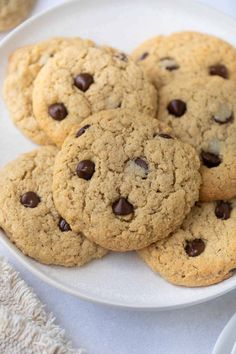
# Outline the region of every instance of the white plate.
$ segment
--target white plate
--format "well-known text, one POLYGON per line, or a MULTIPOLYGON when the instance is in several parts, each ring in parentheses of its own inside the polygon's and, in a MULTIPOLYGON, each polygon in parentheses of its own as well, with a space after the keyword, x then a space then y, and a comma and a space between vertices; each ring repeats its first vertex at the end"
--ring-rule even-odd
MULTIPOLYGON (((99 43, 104 43, 112 45, 129 52, 142 41, 153 35, 181 30, 196 30, 217 35, 236 45, 236 22, 232 19, 205 6, 185 0, 88 0, 78 1, 68 2, 41 15, 31 19, 11 33, 0 45, 0 85, 3 82, 8 55, 17 47, 54 36, 79 36, 92 38, 99 43)), ((234 277, 217 285, 204 288, 192 289, 173 286, 151 272, 149 268, 139 260, 135 253, 119 254, 111 254, 99 261, 95 261, 80 269, 76 268, 70 269, 42 265, 24 256, 2 235, 1 240, 30 271, 49 283, 61 289, 79 297, 103 303, 132 308, 169 309, 202 302, 222 294, 236 287, 236 278, 234 277)), ((24 138, 13 125, 9 119, 3 103, 0 99, 0 124, 1 128, 0 149, 0 166, 13 159, 20 153, 30 150, 35 146, 24 138)))

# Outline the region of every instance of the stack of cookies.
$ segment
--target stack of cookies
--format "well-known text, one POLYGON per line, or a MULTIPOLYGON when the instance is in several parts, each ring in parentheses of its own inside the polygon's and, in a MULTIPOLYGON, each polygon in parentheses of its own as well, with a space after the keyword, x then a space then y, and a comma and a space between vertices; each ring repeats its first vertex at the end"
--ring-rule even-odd
POLYGON ((109 250, 122 252, 136 250, 142 259, 156 272, 174 284, 189 286, 200 286, 213 284, 229 277, 236 266, 236 199, 231 199, 236 196, 236 125, 234 115, 236 111, 236 49, 229 44, 215 37, 198 33, 184 32, 166 36, 158 36, 140 45, 131 56, 109 47, 97 47, 93 41, 76 38, 56 38, 16 50, 10 57, 4 88, 4 98, 11 117, 16 125, 28 138, 43 146, 31 152, 22 155, 2 169, 0 173, 1 194, 0 201, 0 224, 8 236, 23 253, 43 263, 67 266, 80 266, 94 259, 104 257, 109 250))

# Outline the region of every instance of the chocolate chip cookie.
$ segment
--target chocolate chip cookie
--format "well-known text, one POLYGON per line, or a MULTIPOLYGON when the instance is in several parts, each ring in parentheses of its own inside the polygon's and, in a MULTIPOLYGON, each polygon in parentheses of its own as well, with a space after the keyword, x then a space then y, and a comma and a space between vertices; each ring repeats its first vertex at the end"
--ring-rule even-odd
POLYGON ((72 266, 80 266, 96 258, 99 258, 106 254, 105 250, 85 238, 82 233, 76 233, 72 231, 68 222, 59 215, 54 206, 52 195, 52 171, 55 158, 58 151, 55 147, 43 147, 39 149, 22 155, 2 169, 0 173, 0 183, 1 187, 0 204, 0 224, 7 234, 12 242, 25 254, 43 263, 48 264, 62 265, 67 267, 72 266))
POLYGON ((200 175, 198 171, 200 164, 195 150, 189 145, 174 138, 166 128, 155 119, 146 115, 130 110, 118 109, 98 113, 86 120, 76 128, 66 140, 56 159, 53 180, 53 193, 55 204, 60 213, 70 224, 74 231, 82 230, 89 239, 108 249, 119 251, 125 251, 138 249, 167 236, 180 225, 198 197, 200 182, 200 175))
POLYGON ((233 198, 236 194, 236 82, 223 79, 219 77, 212 77, 208 78, 184 78, 181 80, 175 80, 161 89, 160 94, 159 112, 158 116, 160 120, 170 125, 177 137, 194 146, 197 150, 201 159, 202 164, 201 171, 203 181, 200 193, 200 197, 202 201, 206 201, 233 198))
POLYGON ((89 40, 83 40, 79 38, 54 38, 49 40, 20 48, 13 52, 9 59, 8 70, 4 85, 4 99, 8 108, 11 118, 16 125, 25 135, 36 143, 41 144, 49 144, 53 143, 40 127, 35 118, 33 113, 32 102, 32 93, 34 81, 37 75, 46 62, 58 52, 69 45, 76 45, 78 49, 82 46, 92 46, 93 42, 89 40))
POLYGON ((143 68, 151 81, 158 88, 169 83, 174 79, 179 79, 183 75, 192 75, 208 77, 211 76, 219 76, 225 79, 231 79, 236 80, 236 49, 228 43, 220 39, 210 35, 194 32, 179 32, 166 36, 159 36, 150 39, 141 44, 138 48, 134 50, 132 56, 143 68))
POLYGON ((220 201, 205 203, 197 203, 188 216, 179 230, 172 234, 170 238, 159 241, 144 249, 139 251, 141 258, 150 266, 153 271, 158 273, 163 277, 172 283, 179 285, 194 287, 199 286, 205 286, 217 283, 232 276, 236 265, 236 235, 235 231, 236 219, 236 199, 228 201, 220 201))
POLYGON ((9 30, 13 28, 19 24, 26 18, 30 11, 35 1, 33 0, 0 0, 0 31, 5 31, 9 30))
POLYGON ((33 95, 33 102, 34 112, 38 122, 55 144, 60 146, 71 130, 74 125, 79 123, 93 113, 106 109, 117 108, 130 108, 136 111, 140 111, 155 116, 157 107, 157 93, 154 87, 149 82, 140 67, 136 64, 124 54, 108 50, 105 48, 85 48, 81 50, 75 47, 71 47, 62 51, 48 62, 40 72, 35 81, 33 95))

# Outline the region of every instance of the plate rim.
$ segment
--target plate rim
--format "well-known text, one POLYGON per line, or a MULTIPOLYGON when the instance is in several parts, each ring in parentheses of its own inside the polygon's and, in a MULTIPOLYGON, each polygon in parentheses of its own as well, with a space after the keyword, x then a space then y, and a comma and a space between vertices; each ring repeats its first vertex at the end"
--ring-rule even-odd
POLYGON ((228 349, 230 349, 230 352, 231 352, 235 345, 235 336, 236 318, 236 314, 235 312, 225 325, 218 336, 211 354, 220 354, 224 352, 224 351, 228 353, 228 349), (231 347, 232 348, 229 348, 229 343, 231 347))
MULTIPOLYGON (((29 260, 31 258, 26 256, 13 244, 11 242, 4 233, 5 232, 0 231, 0 241, 15 257, 20 263, 34 275, 45 282, 51 286, 55 288, 78 298, 84 301, 89 301, 93 303, 115 308, 122 309, 144 311, 156 311, 154 312, 176 310, 181 308, 185 308, 199 304, 204 303, 217 298, 231 291, 236 288, 236 284, 231 286, 227 289, 223 289, 220 293, 211 295, 206 298, 202 298, 197 300, 180 303, 174 305, 154 307, 155 306, 143 305, 142 306, 136 305, 132 306, 121 303, 117 301, 110 301, 101 299, 94 296, 85 295, 77 292, 77 291, 70 288, 65 285, 58 280, 53 279, 52 277, 48 276, 42 271, 31 264, 29 260)), ((171 284, 174 289, 175 285, 171 284)))
MULTIPOLYGON (((94 303, 122 309, 146 311, 160 311, 173 310, 192 306, 206 302, 221 296, 231 291, 236 288, 236 282, 228 287, 223 289, 217 293, 214 293, 196 300, 191 300, 191 298, 183 303, 179 302, 173 305, 161 305, 157 306, 141 305, 131 305, 120 302, 116 300, 113 301, 92 295, 85 295, 65 285, 58 280, 53 279, 52 277, 48 276, 41 270, 33 266, 30 262, 27 256, 24 255, 7 237, 3 232, 0 232, 0 241, 16 258, 24 267, 37 277, 52 286, 64 292, 84 300, 94 303)), ((74 3, 78 4, 79 3, 86 2, 86 0, 67 0, 48 9, 43 10, 29 18, 5 36, 0 42, 0 51, 9 42, 13 39, 15 35, 22 31, 35 21, 56 10, 70 6, 74 3)), ((191 7, 200 11, 206 11, 212 14, 210 15, 220 17, 220 20, 230 21, 232 25, 236 26, 236 19, 207 4, 200 3, 199 1, 193 0, 174 0, 183 6, 187 5, 190 9, 191 7)), ((171 284, 174 288, 176 285, 171 284)), ((126 0, 119 0, 124 2, 126 0)))

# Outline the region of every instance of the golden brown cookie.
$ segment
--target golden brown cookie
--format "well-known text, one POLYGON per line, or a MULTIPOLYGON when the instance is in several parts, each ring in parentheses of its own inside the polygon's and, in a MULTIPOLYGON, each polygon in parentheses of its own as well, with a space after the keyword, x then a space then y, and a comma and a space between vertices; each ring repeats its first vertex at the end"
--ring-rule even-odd
POLYGON ((33 5, 35 1, 33 0, 0 0, 0 31, 6 31, 11 29, 15 27, 23 21, 27 16, 32 8, 33 5))
POLYGON ((236 80, 236 50, 233 46, 219 38, 206 34, 195 32, 179 32, 166 36, 158 36, 150 39, 141 44, 138 48, 135 49, 132 55, 135 60, 140 64, 153 84, 158 88, 171 82, 175 79, 178 80, 184 75, 193 76, 200 76, 207 77, 216 75, 228 79, 236 80))
POLYGON ((53 192, 55 204, 60 213, 70 224, 73 231, 82 230, 88 238, 108 249, 119 251, 125 251, 142 248, 157 240, 165 237, 180 225, 198 198, 200 182, 200 175, 198 171, 200 164, 195 150, 190 146, 170 136, 166 127, 152 117, 130 110, 118 109, 98 113, 86 120, 76 128, 66 140, 56 159, 53 181, 53 192))
POLYGON ((82 233, 76 233, 71 230, 70 226, 57 212, 54 205, 52 195, 52 171, 55 158, 58 151, 56 148, 52 147, 43 147, 28 153, 22 155, 2 169, 0 173, 0 183, 1 187, 0 204, 0 224, 12 242, 25 254, 37 260, 42 263, 49 264, 62 265, 67 267, 72 266, 80 266, 96 258, 100 258, 106 254, 105 250, 85 238, 82 233))
POLYGON ((25 135, 36 143, 45 145, 52 144, 52 141, 40 127, 34 117, 32 105, 32 94, 34 81, 40 70, 55 53, 70 45, 75 45, 79 48, 82 46, 90 46, 94 45, 92 41, 88 40, 83 40, 79 38, 53 38, 46 41, 20 48, 13 52, 9 59, 8 70, 4 85, 4 98, 11 117, 13 121, 16 125, 25 135))
POLYGON ((75 47, 71 47, 62 51, 48 62, 40 72, 35 81, 33 95, 33 102, 34 112, 38 122, 55 144, 60 146, 71 130, 74 124, 78 124, 93 113, 106 109, 119 108, 128 108, 155 116, 156 114, 158 97, 155 88, 149 82, 140 67, 124 54, 102 48, 85 48, 81 50, 75 47))
POLYGON ((173 284, 193 287, 200 286, 205 286, 217 283, 232 276, 236 266, 236 233, 235 229, 236 223, 236 199, 229 201, 221 201, 205 203, 197 203, 180 228, 167 239, 159 241, 144 249, 139 251, 139 255, 150 267, 153 271, 158 273, 173 284))
POLYGON ((180 139, 194 146, 197 150, 202 161, 201 172, 203 181, 200 193, 200 197, 202 201, 206 201, 233 198, 236 194, 236 82, 217 77, 203 78, 190 78, 186 77, 181 80, 175 80, 161 89, 160 94, 160 99, 158 116, 161 121, 167 123, 173 130, 180 139))

